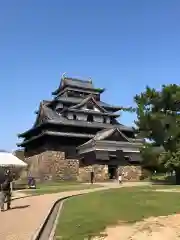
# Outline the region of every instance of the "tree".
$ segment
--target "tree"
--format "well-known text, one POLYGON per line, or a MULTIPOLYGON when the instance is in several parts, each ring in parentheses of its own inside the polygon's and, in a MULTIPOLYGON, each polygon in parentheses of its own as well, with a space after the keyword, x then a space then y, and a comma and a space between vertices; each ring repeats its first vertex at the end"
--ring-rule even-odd
POLYGON ((137 115, 137 119, 136 123, 140 136, 150 140, 155 147, 164 147, 164 154, 161 154, 160 160, 166 168, 172 170, 172 169, 176 171, 176 178, 178 183, 180 183, 180 153, 179 155, 180 147, 180 86, 175 84, 168 85, 163 85, 160 91, 153 89, 155 88, 146 87, 146 89, 142 94, 136 95, 134 99, 137 106, 136 111, 137 115))
POLYGON ((163 163, 162 165, 159 158, 159 157, 161 153, 162 153, 164 149, 159 147, 155 147, 153 144, 149 143, 145 143, 141 150, 142 162, 143 169, 144 168, 150 170, 151 172, 158 171, 164 171, 163 163))

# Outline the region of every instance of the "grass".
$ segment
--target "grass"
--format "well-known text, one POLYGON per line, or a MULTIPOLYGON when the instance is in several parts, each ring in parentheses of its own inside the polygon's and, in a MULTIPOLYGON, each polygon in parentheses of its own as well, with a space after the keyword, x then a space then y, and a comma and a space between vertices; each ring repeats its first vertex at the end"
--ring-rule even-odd
POLYGON ((178 185, 172 184, 174 185, 166 184, 160 184, 156 185, 156 184, 148 187, 150 188, 147 188, 153 190, 158 189, 175 189, 180 191, 180 185, 178 185))
POLYGON ((161 173, 159 174, 153 174, 150 179, 152 182, 158 182, 156 183, 160 182, 159 183, 161 182, 165 184, 175 184, 175 176, 168 175, 161 173))
POLYGON ((63 240, 78 240, 91 239, 91 237, 97 235, 104 230, 107 226, 116 224, 120 221, 123 221, 131 223, 152 216, 166 215, 180 212, 180 193, 157 192, 151 191, 157 187, 133 187, 129 188, 125 188, 106 190, 99 192, 89 193, 89 194, 71 198, 64 203, 57 227, 56 232, 56 240, 60 239, 63 240))
POLYGON ((33 195, 38 195, 49 194, 61 192, 77 190, 89 189, 93 188, 97 188, 98 186, 88 184, 86 185, 81 183, 75 182, 45 182, 47 183, 37 184, 37 189, 29 189, 22 191, 25 193, 33 195))

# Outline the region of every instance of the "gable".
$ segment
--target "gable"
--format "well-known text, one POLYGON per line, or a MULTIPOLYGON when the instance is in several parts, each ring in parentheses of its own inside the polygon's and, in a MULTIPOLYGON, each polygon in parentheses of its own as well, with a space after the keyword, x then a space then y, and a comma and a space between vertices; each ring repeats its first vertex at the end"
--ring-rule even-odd
POLYGON ((102 112, 102 108, 99 106, 93 101, 92 100, 91 98, 90 100, 83 105, 80 109, 85 110, 92 110, 98 112, 102 112))
POLYGON ((71 107, 71 109, 85 110, 89 110, 99 112, 108 112, 96 102, 92 96, 89 97, 81 101, 82 102, 71 107))
POLYGON ((112 141, 118 141, 129 142, 127 137, 119 130, 115 130, 111 135, 107 136, 108 137, 103 140, 112 141))
POLYGON ((128 138, 117 128, 111 128, 109 129, 105 129, 100 131, 95 135, 94 140, 98 140, 99 141, 103 140, 108 141, 118 141, 129 142, 128 138))

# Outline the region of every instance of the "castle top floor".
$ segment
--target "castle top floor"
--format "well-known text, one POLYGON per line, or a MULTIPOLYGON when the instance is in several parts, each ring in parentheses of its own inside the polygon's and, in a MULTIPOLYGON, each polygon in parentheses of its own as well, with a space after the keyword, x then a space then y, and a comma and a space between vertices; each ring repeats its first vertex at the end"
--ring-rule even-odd
POLYGON ((59 87, 56 90, 52 92, 52 94, 56 99, 62 96, 65 97, 76 97, 85 98, 90 94, 94 96, 97 101, 100 100, 100 94, 104 92, 105 89, 101 88, 98 88, 94 87, 94 85, 91 79, 89 80, 82 80, 78 78, 73 78, 63 75, 61 79, 59 87))

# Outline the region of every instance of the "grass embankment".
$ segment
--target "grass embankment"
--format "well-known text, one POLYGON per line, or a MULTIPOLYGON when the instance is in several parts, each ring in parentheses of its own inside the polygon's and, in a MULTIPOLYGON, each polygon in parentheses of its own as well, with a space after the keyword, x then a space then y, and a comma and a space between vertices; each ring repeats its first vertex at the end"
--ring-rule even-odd
POLYGON ((118 222, 123 221, 131 223, 152 216, 168 215, 173 213, 180 212, 180 193, 157 192, 153 191, 157 187, 132 187, 130 188, 125 188, 115 189, 98 192, 90 193, 86 195, 71 198, 65 202, 62 210, 56 232, 56 239, 67 240, 78 240, 91 239, 91 237, 97 235, 101 232, 108 226, 114 224, 118 224, 118 222))
POLYGON ((97 185, 85 184, 80 183, 76 182, 44 182, 46 183, 37 184, 37 188, 35 189, 27 189, 22 192, 33 195, 36 195, 49 194, 61 192, 70 191, 80 190, 87 189, 95 188, 99 187, 97 185))

